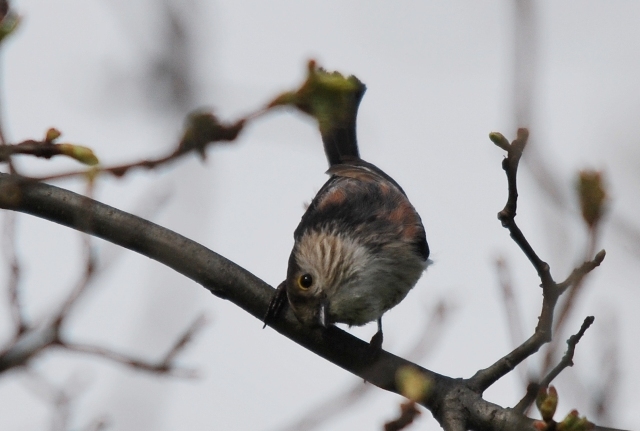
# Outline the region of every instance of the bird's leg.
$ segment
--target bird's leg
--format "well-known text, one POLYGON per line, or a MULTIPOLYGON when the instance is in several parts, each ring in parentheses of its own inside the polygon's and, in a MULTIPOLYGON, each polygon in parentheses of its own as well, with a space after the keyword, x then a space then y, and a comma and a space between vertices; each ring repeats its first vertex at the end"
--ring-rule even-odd
POLYGON ((277 287, 276 291, 269 304, 268 309, 263 320, 264 324, 263 328, 267 326, 267 324, 276 320, 284 309, 288 300, 286 289, 286 279, 277 287))
POLYGON ((370 340, 370 344, 371 348, 377 351, 381 350, 382 348, 383 339, 382 322, 382 317, 381 316, 377 319, 378 329, 378 330, 370 340))

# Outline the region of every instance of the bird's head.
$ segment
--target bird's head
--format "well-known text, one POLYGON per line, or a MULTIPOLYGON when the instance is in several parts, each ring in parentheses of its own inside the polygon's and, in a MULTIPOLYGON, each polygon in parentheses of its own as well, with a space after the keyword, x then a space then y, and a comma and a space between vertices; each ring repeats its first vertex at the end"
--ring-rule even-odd
POLYGON ((360 280, 369 260, 370 254, 367 248, 347 236, 327 230, 305 232, 295 244, 289 262, 286 287, 288 299, 294 313, 300 322, 309 326, 327 326, 332 323, 336 322, 336 310, 332 310, 332 299, 340 292, 348 292, 351 286, 360 280))

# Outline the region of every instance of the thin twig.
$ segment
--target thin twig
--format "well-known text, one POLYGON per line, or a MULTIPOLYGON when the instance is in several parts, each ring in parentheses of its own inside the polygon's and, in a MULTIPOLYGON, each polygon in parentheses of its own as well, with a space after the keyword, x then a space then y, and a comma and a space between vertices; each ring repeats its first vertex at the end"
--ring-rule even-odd
MULTIPOLYGON (((480 370, 469 379, 469 387, 476 391, 481 393, 505 375, 510 372, 525 359, 535 353, 545 344, 552 340, 552 335, 555 307, 566 287, 560 288, 551 275, 550 268, 548 264, 539 258, 515 222, 518 195, 516 177, 519 162, 527 142, 528 134, 527 129, 518 129, 517 139, 509 145, 503 135, 494 132, 490 136, 491 140, 499 147, 507 150, 507 157, 503 161, 502 166, 507 176, 509 192, 507 202, 503 210, 498 213, 498 217, 504 227, 508 229, 512 238, 525 254, 536 270, 541 280, 543 295, 542 309, 533 335, 514 350, 488 367, 480 370)), ((606 252, 602 251, 591 261, 584 264, 578 269, 573 271, 572 275, 564 283, 569 287, 585 276, 577 276, 583 273, 585 274, 601 264, 606 252)))
POLYGON ((61 334, 61 328, 65 320, 91 281, 94 272, 95 262, 89 241, 85 241, 87 262, 83 277, 72 291, 51 321, 40 328, 32 328, 21 333, 10 345, 0 352, 0 373, 13 368, 27 365, 31 359, 48 349, 54 347, 63 348, 67 350, 95 355, 142 370, 164 374, 169 374, 184 377, 196 377, 196 371, 176 368, 174 364, 175 358, 183 351, 185 347, 203 327, 206 321, 204 316, 199 316, 174 343, 162 359, 156 363, 138 359, 101 347, 80 344, 64 340, 61 334))
POLYGON ((55 343, 58 337, 55 326, 47 325, 43 327, 30 327, 0 352, 0 374, 10 369, 25 366, 31 360, 55 343))
MULTIPOLYGON (((560 335, 566 323, 577 302, 579 295, 583 290, 585 276, 589 273, 590 263, 583 263, 583 265, 572 272, 571 277, 571 283, 564 285, 566 290, 566 294, 558 312, 554 332, 560 335)), ((560 344, 556 342, 551 342, 547 349, 543 363, 543 373, 549 370, 560 347, 560 344)), ((594 255, 597 242, 597 235, 598 231, 597 226, 589 229, 588 244, 586 254, 588 260, 594 255)))
POLYGON ((546 388, 562 371, 568 367, 573 366, 573 359, 576 346, 586 331, 596 319, 592 316, 588 316, 584 321, 578 333, 570 337, 567 341, 567 350, 563 357, 557 365, 538 383, 532 383, 528 386, 526 395, 514 408, 515 411, 523 414, 532 404, 535 400, 540 388, 546 388))
POLYGON ((508 182, 508 197, 507 202, 503 210, 498 213, 498 218, 504 227, 508 229, 513 240, 522 250, 533 265, 542 281, 543 286, 550 286, 554 284, 549 265, 538 257, 536 253, 517 225, 515 221, 518 194, 517 187, 517 172, 520 160, 527 143, 529 134, 528 130, 524 128, 520 128, 517 132, 517 138, 508 146, 508 155, 503 161, 502 166, 506 173, 508 182))
POLYGON ((5 144, 0 146, 0 162, 7 162, 15 155, 29 155, 38 158, 50 159, 57 156, 64 155, 63 146, 46 139, 40 140, 27 139, 16 144, 5 144))
POLYGON ((204 315, 200 315, 194 321, 173 344, 164 356, 158 361, 153 362, 139 359, 126 355, 101 347, 87 345, 70 342, 58 339, 56 344, 71 351, 95 355, 139 370, 188 378, 193 378, 198 376, 196 370, 177 368, 174 363, 176 357, 183 352, 186 346, 205 325, 207 321, 204 315))
POLYGON ((86 264, 81 278, 69 294, 57 313, 55 315, 53 324, 56 328, 60 328, 66 318, 70 313, 72 309, 87 289, 93 278, 94 270, 96 266, 94 252, 89 245, 86 255, 86 264))
POLYGON ((562 292, 566 291, 569 288, 577 283, 585 276, 597 267, 602 263, 606 255, 605 250, 600 250, 595 256, 592 260, 584 262, 582 265, 574 269, 570 275, 564 281, 557 284, 557 288, 562 292))
POLYGON ((600 365, 600 372, 595 376, 597 381, 595 390, 589 391, 592 394, 590 402, 596 415, 595 419, 600 422, 611 423, 613 419, 612 414, 612 408, 615 404, 616 398, 619 393, 619 384, 621 379, 620 366, 619 342, 618 337, 620 330, 618 326, 617 316, 615 314, 609 316, 600 332, 600 339, 598 345, 602 347, 598 353, 600 365))
MULTIPOLYGON (((52 383, 42 375, 32 368, 27 368, 24 375, 30 379, 25 381, 25 384, 35 395, 54 407, 54 414, 52 418, 52 431, 65 431, 69 429, 69 424, 73 407, 82 392, 86 390, 87 383, 78 379, 76 373, 72 374, 66 383, 61 388, 52 383)), ((99 431, 105 429, 108 423, 107 418, 103 416, 95 419, 84 428, 85 431, 99 431)))
POLYGON ((101 347, 67 342, 58 344, 63 348, 72 352, 83 353, 103 358, 113 362, 122 364, 133 368, 137 370, 141 370, 156 373, 188 378, 193 378, 197 376, 196 370, 176 368, 164 358, 157 362, 152 362, 136 358, 101 347))
MULTIPOLYGON (((584 271, 578 271, 578 275, 574 279, 569 289, 563 306, 558 314, 555 331, 560 331, 569 314, 575 303, 576 298, 583 285, 584 277, 589 273, 584 271)), ((586 260, 591 259, 595 252, 597 232, 597 229, 590 229, 589 242, 589 246, 587 247, 586 260)))
POLYGON ((67 387, 58 387, 52 383, 42 375, 33 369, 28 369, 25 374, 30 380, 25 381, 27 387, 36 395, 53 408, 53 414, 51 418, 51 424, 50 431, 63 431, 67 430, 69 421, 72 401, 84 388, 76 382, 66 384, 67 387))
MULTIPOLYGON (((503 297, 504 310, 507 318, 507 325, 513 348, 517 347, 521 343, 524 338, 524 333, 522 323, 520 319, 521 314, 519 308, 515 295, 511 279, 506 262, 504 258, 499 258, 496 262, 496 266, 501 290, 503 297)), ((524 383, 526 380, 526 371, 521 367, 521 371, 520 376, 524 383)))
POLYGON ((593 316, 588 316, 584 321, 578 333, 570 337, 567 341, 567 351, 557 366, 552 369, 542 380, 540 384, 545 387, 546 387, 566 368, 574 365, 573 360, 576 346, 588 328, 593 324, 595 317, 593 316))
POLYGON ((515 221, 518 194, 517 187, 517 171, 519 162, 528 139, 528 129, 518 129, 517 138, 510 145, 504 136, 498 133, 489 134, 491 139, 498 147, 507 150, 507 157, 501 162, 507 176, 508 184, 508 198, 504 209, 498 213, 498 217, 504 227, 508 229, 512 238, 529 259, 536 270, 542 282, 543 294, 542 310, 534 334, 511 352, 487 368, 478 371, 469 381, 470 387, 480 393, 511 371, 525 359, 539 350, 542 345, 550 341, 554 309, 560 294, 555 287, 555 283, 551 275, 549 265, 540 259, 524 236, 515 221))
POLYGON ((385 423, 384 430, 387 431, 399 431, 404 429, 413 423, 414 421, 421 413, 418 409, 415 402, 411 401, 404 402, 400 405, 401 411, 399 417, 389 422, 385 423))
POLYGON ((16 242, 15 238, 16 232, 16 213, 4 213, 3 253, 10 270, 10 274, 7 287, 10 310, 15 330, 15 337, 21 336, 27 329, 27 325, 23 310, 20 301, 19 292, 19 288, 21 269, 16 250, 16 242))
POLYGON ((168 364, 172 364, 175 358, 180 352, 184 350, 186 345, 191 342, 198 333, 203 329, 207 322, 205 315, 201 315, 196 318, 192 324, 186 329, 181 337, 177 339, 164 358, 164 362, 168 364))
POLYGON ((154 159, 149 159, 117 165, 109 167, 101 167, 75 171, 66 172, 52 175, 37 177, 25 177, 26 180, 33 181, 49 181, 82 176, 94 175, 100 173, 106 173, 111 174, 116 177, 122 177, 131 170, 138 168, 141 168, 151 170, 159 166, 167 164, 177 159, 186 154, 175 150, 168 154, 154 159))
MULTIPOLYGON (((189 117, 192 123, 188 123, 183 137, 176 147, 167 154, 157 158, 153 158, 106 167, 95 166, 91 168, 51 175, 36 177, 22 176, 24 181, 49 181, 77 177, 87 177, 92 179, 99 174, 110 174, 116 177, 121 177, 130 171, 136 169, 145 169, 150 170, 170 163, 192 152, 198 153, 204 158, 206 147, 214 143, 234 141, 243 129, 247 122, 255 120, 264 115, 275 107, 266 105, 246 115, 234 123, 221 123, 213 114, 204 112, 197 112, 189 117)), ((12 157, 17 154, 29 155, 46 159, 63 154, 61 145, 45 139, 41 141, 30 139, 17 144, 7 145, 0 145, 0 162, 8 162, 12 174, 17 174, 13 166, 12 157)))
MULTIPOLYGON (((223 124, 211 113, 197 113, 189 118, 192 122, 188 124, 182 139, 173 150, 164 156, 107 167, 94 166, 88 170, 80 170, 39 177, 22 177, 26 181, 49 181, 81 176, 93 178, 97 175, 106 173, 118 177, 122 177, 130 171, 136 169, 145 169, 150 170, 170 163, 190 153, 198 153, 204 158, 206 147, 214 143, 234 141, 243 129, 247 121, 254 120, 269 111, 271 107, 263 107, 233 123, 223 124)), ((30 140, 14 145, 3 146, 5 154, 0 153, 0 160, 10 161, 13 154, 27 154, 39 157, 49 158, 55 155, 61 154, 58 145, 51 142, 30 140)))

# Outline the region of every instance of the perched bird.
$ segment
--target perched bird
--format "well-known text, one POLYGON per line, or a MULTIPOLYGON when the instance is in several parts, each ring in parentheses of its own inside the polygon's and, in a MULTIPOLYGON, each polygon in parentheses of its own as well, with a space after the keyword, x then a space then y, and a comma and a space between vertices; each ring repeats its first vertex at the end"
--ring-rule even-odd
POLYGON ((336 322, 358 326, 378 320, 378 331, 371 344, 382 344, 381 316, 402 301, 418 280, 428 264, 429 249, 421 219, 401 187, 390 177, 374 165, 354 157, 346 157, 326 171, 331 176, 310 204, 294 234, 295 243, 289 259, 287 277, 280 286, 269 307, 265 322, 275 317, 287 301, 299 322, 309 326, 327 326, 336 322))

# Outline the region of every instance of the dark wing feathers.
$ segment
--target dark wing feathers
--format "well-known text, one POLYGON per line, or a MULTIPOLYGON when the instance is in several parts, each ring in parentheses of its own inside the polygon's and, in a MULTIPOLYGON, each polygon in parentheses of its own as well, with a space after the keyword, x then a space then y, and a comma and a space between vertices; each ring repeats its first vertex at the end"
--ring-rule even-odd
POLYGON ((300 224, 293 235, 297 240, 308 229, 314 229, 330 222, 342 229, 360 232, 364 224, 372 230, 379 229, 384 232, 383 224, 391 222, 402 223, 407 227, 402 233, 409 236, 416 247, 416 251, 426 260, 429 255, 429 249, 420 217, 408 200, 402 188, 392 178, 375 166, 360 159, 350 158, 337 165, 332 166, 327 172, 331 176, 318 193, 303 216, 300 224))

